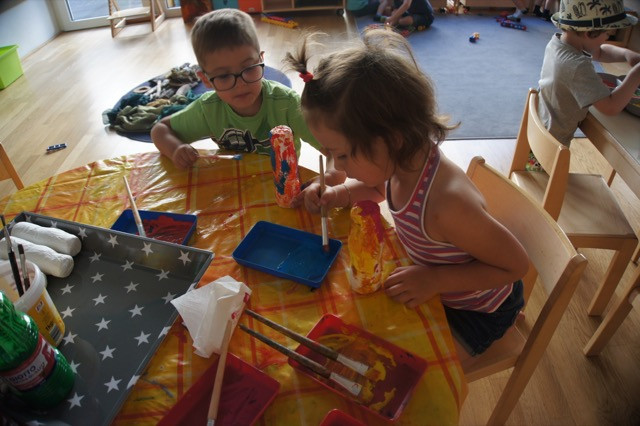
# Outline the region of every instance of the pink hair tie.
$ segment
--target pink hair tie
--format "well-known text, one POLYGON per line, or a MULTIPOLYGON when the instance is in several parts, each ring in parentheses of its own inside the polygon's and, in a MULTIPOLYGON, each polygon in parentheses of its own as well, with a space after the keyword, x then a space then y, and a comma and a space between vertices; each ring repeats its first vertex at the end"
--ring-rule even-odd
POLYGON ((313 78, 313 74, 307 71, 303 73, 300 73, 299 75, 303 80, 306 83, 310 82, 313 78))

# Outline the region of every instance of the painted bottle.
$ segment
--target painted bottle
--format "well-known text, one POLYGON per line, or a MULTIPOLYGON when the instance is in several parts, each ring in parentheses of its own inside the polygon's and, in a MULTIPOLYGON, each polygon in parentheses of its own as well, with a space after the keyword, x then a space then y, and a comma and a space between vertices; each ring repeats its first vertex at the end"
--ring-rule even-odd
POLYGON ((292 130, 287 126, 282 125, 273 128, 270 132, 271 135, 270 140, 272 149, 271 154, 271 160, 274 178, 276 201, 279 207, 290 208, 294 199, 300 192, 300 183, 297 158, 292 130))
POLYGON ((11 301, 4 293, 0 292, 0 378, 10 385, 13 392, 33 408, 45 410, 56 406, 65 398, 73 386, 75 380, 75 376, 65 357, 44 339, 35 322, 26 314, 16 311, 11 301))

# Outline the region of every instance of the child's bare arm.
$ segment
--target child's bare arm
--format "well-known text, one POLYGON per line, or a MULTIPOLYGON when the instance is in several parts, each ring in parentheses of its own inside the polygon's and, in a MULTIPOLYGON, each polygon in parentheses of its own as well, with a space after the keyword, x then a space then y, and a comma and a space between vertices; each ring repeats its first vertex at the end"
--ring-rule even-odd
POLYGON ((162 154, 171 159, 176 166, 183 169, 191 167, 195 162, 199 156, 197 150, 190 145, 181 141, 173 131, 170 124, 170 117, 166 117, 154 125, 150 132, 151 138, 154 144, 162 154))
POLYGON ((608 63, 613 62, 625 62, 632 66, 634 66, 640 62, 640 53, 634 52, 632 50, 609 44, 602 44, 597 51, 592 52, 592 58, 595 60, 608 63))
POLYGON ((593 104, 596 109, 606 115, 615 115, 621 112, 625 107, 633 96, 635 92, 640 84, 640 62, 638 62, 630 71, 620 85, 619 85, 612 91, 610 95, 598 101, 593 104))
POLYGON ((399 20, 402 16, 409 8, 411 6, 412 0, 404 0, 401 6, 397 9, 393 10, 393 11, 390 17, 384 22, 389 24, 390 25, 397 25, 399 20))

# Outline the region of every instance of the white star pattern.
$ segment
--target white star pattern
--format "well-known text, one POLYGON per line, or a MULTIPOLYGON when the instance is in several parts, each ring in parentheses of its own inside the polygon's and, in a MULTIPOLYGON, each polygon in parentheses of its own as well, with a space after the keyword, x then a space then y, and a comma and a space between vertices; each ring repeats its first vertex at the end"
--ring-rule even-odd
POLYGON ((169 270, 165 272, 165 271, 161 269, 160 271, 161 271, 157 276, 159 277, 159 281, 163 279, 168 279, 169 270))
POLYGON ((136 283, 130 282, 130 285, 126 286, 127 292, 128 294, 131 291, 137 291, 136 287, 140 284, 136 283))
POLYGON ((77 337, 77 334, 74 334, 70 332, 63 338, 65 344, 74 343, 75 343, 75 337, 77 337))
POLYGON ((107 358, 113 358, 113 353, 115 350, 115 348, 111 348, 107 345, 105 349, 99 353, 103 355, 102 361, 103 359, 103 361, 107 358))
POLYGON ((80 228, 82 227, 78 228, 78 236, 81 238, 85 238, 87 237, 86 230, 85 228, 80 228))
POLYGON ((133 375, 130 380, 127 386, 127 390, 128 389, 136 384, 140 376, 138 375, 133 375))
POLYGON ((147 256, 151 253, 153 253, 152 249, 151 248, 151 243, 143 243, 144 246, 142 250, 143 251, 145 252, 147 256))
POLYGON ((94 251, 94 255, 90 257, 90 262, 93 263, 95 261, 99 261, 101 256, 102 255, 94 251))
POLYGON ((107 392, 108 394, 111 390, 115 390, 117 391, 119 390, 118 385, 121 380, 121 379, 116 380, 112 375, 110 382, 104 383, 104 385, 108 388, 107 392))
POLYGON ((84 395, 79 395, 77 394, 79 393, 75 392, 73 397, 67 400, 70 404, 69 410, 73 408, 75 406, 81 407, 81 403, 80 402, 84 397, 84 395))
POLYGON ((62 313, 63 318, 72 317, 72 314, 75 309, 76 308, 71 308, 69 305, 65 310, 60 312, 61 315, 62 313))
POLYGON ((167 327, 163 327, 163 328, 158 336, 158 338, 163 336, 167 335, 171 327, 169 326, 165 326, 167 327))
POLYGON ((99 294, 97 298, 91 299, 95 301, 95 306, 97 306, 99 304, 105 304, 105 302, 104 301, 107 296, 103 296, 102 294, 99 294))
POLYGON ((114 245, 118 245, 117 238, 117 236, 115 235, 110 235, 110 237, 108 243, 112 245, 112 248, 116 246, 114 245))
POLYGON ((123 269, 123 271, 125 271, 129 269, 132 269, 133 263, 134 262, 125 261, 125 264, 121 266, 123 269))
POLYGON ((90 279, 92 279, 94 283, 98 281, 102 281, 102 278, 104 274, 97 273, 90 279))
POLYGON ((51 221, 51 227, 53 228, 57 228, 57 222, 53 221, 51 221))
POLYGON ((129 310, 130 313, 131 311, 132 316, 131 316, 132 318, 138 315, 142 316, 141 311, 144 307, 140 307, 136 304, 134 308, 129 310))
POLYGON ((138 341, 138 346, 143 343, 149 343, 148 338, 151 335, 149 334, 145 334, 142 330, 140 334, 140 335, 134 338, 134 339, 138 341))
POLYGON ((103 317, 100 322, 95 324, 98 328, 98 331, 104 329, 108 330, 108 326, 109 322, 112 322, 109 320, 105 320, 103 317))
POLYGON ((31 223, 32 221, 32 217, 30 216, 26 216, 26 221, 31 223))
POLYGON ((74 374, 78 374, 77 369, 81 364, 76 362, 72 360, 69 364, 70 367, 74 373, 74 374))
POLYGON ((68 284, 66 286, 61 289, 63 295, 67 293, 71 293, 71 289, 75 286, 68 284))
POLYGON ((165 300, 165 304, 170 302, 175 296, 175 295, 169 292, 168 292, 166 296, 161 299, 165 300))
POLYGON ((191 261, 187 252, 180 251, 181 255, 179 258, 183 263, 183 265, 185 265, 189 262, 191 262, 191 261))

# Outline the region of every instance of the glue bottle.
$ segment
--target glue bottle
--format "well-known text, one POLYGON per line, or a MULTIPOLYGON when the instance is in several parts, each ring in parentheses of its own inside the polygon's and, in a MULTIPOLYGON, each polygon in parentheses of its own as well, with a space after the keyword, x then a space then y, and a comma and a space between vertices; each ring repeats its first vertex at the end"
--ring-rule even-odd
POLYGON ((65 357, 44 339, 35 322, 26 314, 16 311, 12 302, 4 293, 0 291, 0 379, 9 384, 12 391, 25 402, 36 409, 48 409, 57 405, 67 396, 74 384, 75 376, 65 357))

